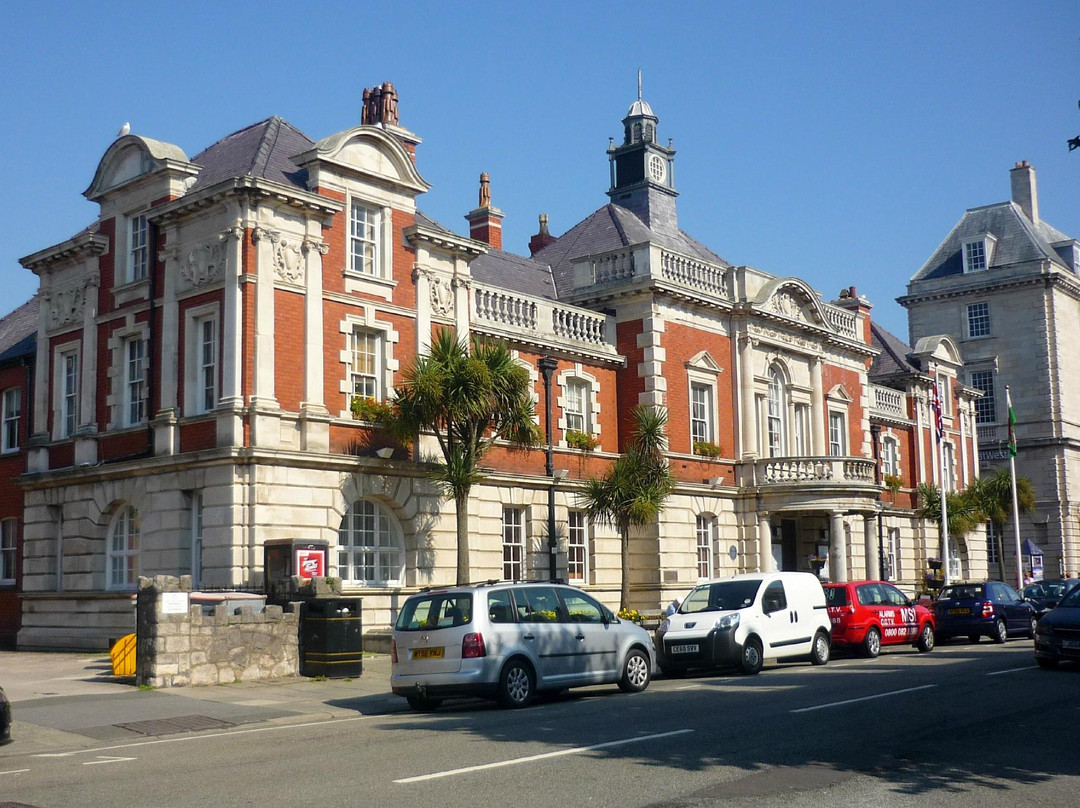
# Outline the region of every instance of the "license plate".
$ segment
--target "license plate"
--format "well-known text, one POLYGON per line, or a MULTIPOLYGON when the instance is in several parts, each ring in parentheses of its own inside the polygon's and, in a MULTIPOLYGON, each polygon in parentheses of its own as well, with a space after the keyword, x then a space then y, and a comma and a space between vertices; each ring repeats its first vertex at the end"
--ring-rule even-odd
POLYGON ((671 646, 671 653, 677 654, 699 653, 699 644, 681 644, 671 646))
POLYGON ((1061 647, 1065 649, 1069 649, 1080 650, 1080 640, 1062 640, 1061 647))
POLYGON ((443 658, 444 654, 444 647, 431 647, 429 648, 417 648, 412 650, 412 659, 424 659, 443 658))
POLYGON ((970 610, 966 608, 955 608, 947 610, 949 614, 966 614, 970 613, 970 610))

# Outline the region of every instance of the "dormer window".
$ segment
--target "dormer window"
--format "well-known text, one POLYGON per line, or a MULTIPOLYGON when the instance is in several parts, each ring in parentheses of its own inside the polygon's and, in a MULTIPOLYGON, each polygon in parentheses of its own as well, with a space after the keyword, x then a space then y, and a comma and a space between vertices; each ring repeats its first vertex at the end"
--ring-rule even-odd
POLYGON ((992 236, 986 235, 980 238, 964 242, 963 249, 963 272, 968 273, 984 271, 988 268, 995 240, 992 236))

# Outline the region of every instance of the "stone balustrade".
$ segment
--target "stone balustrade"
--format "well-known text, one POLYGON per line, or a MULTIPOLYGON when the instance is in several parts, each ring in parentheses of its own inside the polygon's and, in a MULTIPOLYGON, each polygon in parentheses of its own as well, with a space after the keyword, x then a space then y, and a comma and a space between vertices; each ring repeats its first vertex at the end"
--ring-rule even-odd
POLYGON ((536 298, 479 283, 474 283, 472 323, 476 330, 511 339, 531 338, 538 342, 559 343, 615 356, 615 343, 614 318, 591 310, 541 298, 536 298))
POLYGON ((860 458, 828 456, 830 457, 795 457, 771 458, 755 462, 755 477, 758 485, 776 485, 806 482, 825 483, 832 483, 837 485, 874 484, 874 461, 860 458))
POLYGON ((905 395, 902 391, 871 384, 870 388, 873 394, 871 410, 873 414, 889 416, 900 418, 907 418, 907 413, 905 405, 905 395))

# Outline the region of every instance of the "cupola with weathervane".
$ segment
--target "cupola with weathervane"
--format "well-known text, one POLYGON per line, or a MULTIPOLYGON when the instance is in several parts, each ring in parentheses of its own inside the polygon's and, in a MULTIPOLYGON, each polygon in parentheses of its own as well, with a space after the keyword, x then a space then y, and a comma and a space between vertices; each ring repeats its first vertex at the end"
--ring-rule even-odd
POLYGON ((607 192, 613 203, 634 213, 649 227, 657 232, 674 234, 678 232, 673 174, 674 151, 670 139, 666 147, 659 144, 657 135, 658 119, 649 104, 642 99, 640 70, 638 76, 638 96, 623 120, 624 130, 624 142, 617 147, 612 139, 608 149, 611 179, 611 189, 607 192))

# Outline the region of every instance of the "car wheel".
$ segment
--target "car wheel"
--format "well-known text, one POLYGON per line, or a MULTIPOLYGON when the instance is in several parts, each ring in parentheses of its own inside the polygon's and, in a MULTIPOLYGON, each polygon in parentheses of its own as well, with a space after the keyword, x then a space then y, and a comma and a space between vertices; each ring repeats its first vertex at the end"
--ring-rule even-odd
POLYGON ((1036 661, 1039 667, 1045 669, 1054 669, 1057 665, 1057 660, 1050 658, 1040 657, 1036 657, 1036 661))
POLYGON ((868 658, 875 658, 880 654, 881 646, 881 635, 879 629, 872 627, 867 630, 861 649, 862 655, 868 658))
POLYGON ((920 632, 916 646, 920 652, 928 652, 934 649, 935 643, 935 633, 933 628, 930 623, 925 623, 920 632))
POLYGON ((507 663, 500 676, 497 698, 499 705, 508 708, 520 708, 528 705, 535 694, 535 676, 528 663, 520 659, 514 659, 507 663))
POLYGON ((431 712, 437 709, 442 703, 442 699, 433 698, 420 695, 410 695, 406 697, 409 705, 415 710, 422 712, 431 712))
POLYGON ((819 631, 814 639, 811 654, 811 662, 815 665, 825 665, 829 661, 830 655, 830 645, 829 638, 823 631, 819 631))
POLYGON ((1002 644, 1006 642, 1008 635, 1006 624, 1003 620, 999 619, 995 622, 992 638, 995 643, 1002 644))
POLYGON ((631 649, 626 658, 623 668, 623 673, 618 682, 619 688, 625 692, 640 692, 646 689, 651 679, 651 669, 650 662, 646 654, 638 649, 631 649))
POLYGON ((969 634, 968 637, 969 641, 973 643, 977 643, 981 640, 981 635, 977 634, 969 634))
POLYGON ((754 675, 760 672, 763 666, 763 654, 761 641, 756 637, 752 636, 748 637, 742 649, 740 660, 740 668, 742 672, 747 675, 754 675))
POLYGON ((1034 615, 1030 619, 1030 626, 1027 635, 1028 638, 1033 639, 1035 637, 1038 619, 1034 615))

